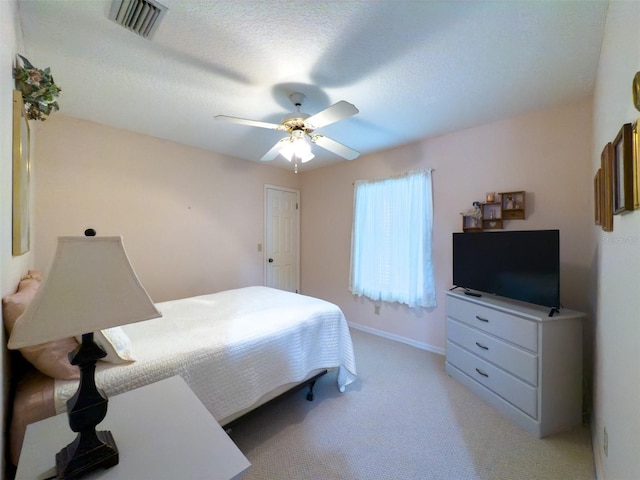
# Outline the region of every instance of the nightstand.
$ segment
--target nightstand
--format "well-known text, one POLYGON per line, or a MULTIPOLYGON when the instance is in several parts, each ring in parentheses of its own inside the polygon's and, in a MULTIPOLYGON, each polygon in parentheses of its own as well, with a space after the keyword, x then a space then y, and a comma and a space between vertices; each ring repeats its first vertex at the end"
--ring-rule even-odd
MULTIPOLYGON (((250 463, 186 384, 181 377, 177 376, 109 398, 108 414, 97 430, 111 430, 119 451, 119 464, 106 470, 98 470, 86 476, 82 480, 165 479, 213 480, 230 480, 239 478, 250 468, 250 463)), ((40 480, 55 477, 55 454, 75 438, 75 434, 69 427, 66 413, 31 424, 27 428, 15 480, 40 480)))

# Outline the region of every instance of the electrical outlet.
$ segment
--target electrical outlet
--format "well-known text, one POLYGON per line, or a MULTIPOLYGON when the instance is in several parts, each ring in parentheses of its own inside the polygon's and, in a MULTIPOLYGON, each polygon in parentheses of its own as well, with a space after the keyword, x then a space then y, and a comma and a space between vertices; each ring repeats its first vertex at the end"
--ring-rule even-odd
POLYGON ((604 427, 603 440, 603 449, 605 456, 609 457, 608 456, 608 433, 606 427, 604 427))
POLYGON ((375 315, 379 315, 380 313, 380 307, 379 305, 375 305, 374 308, 374 313, 375 315))

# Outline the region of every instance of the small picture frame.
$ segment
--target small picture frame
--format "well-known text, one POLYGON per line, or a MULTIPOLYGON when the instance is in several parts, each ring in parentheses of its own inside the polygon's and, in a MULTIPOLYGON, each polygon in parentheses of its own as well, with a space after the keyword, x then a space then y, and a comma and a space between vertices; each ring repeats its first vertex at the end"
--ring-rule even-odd
POLYGON ((600 224, 603 230, 607 232, 613 231, 613 147, 611 141, 604 146, 601 155, 601 189, 600 212, 600 224))
POLYGON ((617 215, 634 209, 634 198, 633 186, 634 182, 633 173, 633 139, 632 124, 628 123, 623 125, 613 143, 613 214, 617 215))
POLYGON ((600 226, 602 225, 602 217, 601 213, 602 207, 602 169, 598 169, 594 178, 594 219, 595 225, 600 226))
POLYGON ((640 118, 634 124, 632 129, 633 143, 633 171, 632 175, 633 193, 633 209, 640 209, 640 174, 639 170, 640 166, 640 118))

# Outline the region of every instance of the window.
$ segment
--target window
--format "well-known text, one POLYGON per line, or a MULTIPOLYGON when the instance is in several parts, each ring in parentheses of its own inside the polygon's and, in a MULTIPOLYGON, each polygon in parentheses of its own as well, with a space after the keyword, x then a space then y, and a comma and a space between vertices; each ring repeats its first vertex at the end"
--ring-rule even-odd
POLYGON ((355 187, 350 283, 350 290, 354 295, 365 296, 376 301, 399 302, 411 306, 432 307, 436 306, 431 249, 432 224, 433 216, 431 170, 423 170, 392 178, 376 181, 357 181, 355 187))

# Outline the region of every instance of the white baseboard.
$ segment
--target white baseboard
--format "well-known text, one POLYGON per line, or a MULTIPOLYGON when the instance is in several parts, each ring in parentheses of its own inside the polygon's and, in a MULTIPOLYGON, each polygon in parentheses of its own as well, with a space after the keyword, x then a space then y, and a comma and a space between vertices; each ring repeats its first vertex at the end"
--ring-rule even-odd
POLYGON ((441 348, 436 347, 404 337, 373 328, 358 324, 348 322, 349 327, 388 339, 402 343, 424 350, 441 355, 445 356, 445 350, 441 348))

